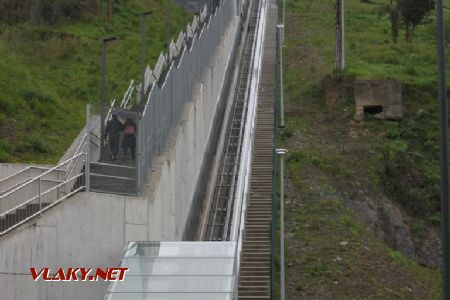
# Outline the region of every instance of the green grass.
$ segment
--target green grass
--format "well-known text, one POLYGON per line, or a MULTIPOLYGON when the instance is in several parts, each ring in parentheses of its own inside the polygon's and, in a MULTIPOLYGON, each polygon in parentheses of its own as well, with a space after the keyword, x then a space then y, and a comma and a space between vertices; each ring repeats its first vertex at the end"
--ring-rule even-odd
MULTIPOLYGON (((402 29, 397 45, 390 41, 390 25, 386 16, 379 16, 378 12, 381 2, 363 3, 357 0, 348 0, 346 4, 346 71, 341 75, 345 78, 382 79, 394 79, 404 82, 404 95, 405 117, 403 121, 386 122, 371 119, 363 124, 374 136, 385 135, 384 139, 379 139, 379 151, 385 153, 386 174, 382 174, 387 192, 415 217, 424 218, 433 222, 439 221, 439 134, 437 88, 437 63, 434 12, 416 29, 414 43, 407 43, 402 29), (409 180, 404 174, 412 174, 416 180, 409 180)), ((291 18, 287 28, 287 34, 292 36, 287 39, 285 82, 287 101, 293 105, 300 104, 300 99, 307 99, 317 109, 324 110, 321 98, 321 81, 325 74, 333 74, 334 64, 334 1, 305 1, 287 0, 287 10, 291 18), (308 28, 312 32, 303 38, 296 38, 302 34, 295 28, 308 28), (298 67, 299 63, 308 64, 314 67, 303 68, 298 67)), ((347 111, 345 117, 350 119, 353 111, 353 100, 349 99, 337 109, 347 111)), ((450 26, 450 15, 446 14, 446 21, 450 26)))
MULTIPOLYGON (((53 163, 57 161, 80 131, 84 123, 85 107, 86 103, 93 103, 95 111, 99 112, 101 72, 101 37, 116 35, 121 41, 109 45, 107 55, 108 99, 121 98, 131 79, 138 79, 140 66, 140 11, 152 10, 153 14, 147 18, 147 61, 153 66, 168 38, 166 12, 166 2, 161 0, 142 0, 138 1, 122 0, 114 2, 113 23, 109 24, 106 20, 106 10, 104 6, 104 16, 90 16, 78 21, 67 21, 53 26, 24 23, 15 25, 0 24, 0 162, 46 162, 53 163)), ((185 18, 190 21, 191 15, 171 1, 172 34, 174 38, 183 27, 185 18)))
MULTIPOLYGON (((387 18, 378 16, 380 0, 366 3, 356 0, 346 0, 346 71, 340 74, 334 73, 335 29, 335 0, 287 0, 286 46, 284 52, 284 75, 286 119, 287 126, 281 134, 281 143, 290 150, 287 164, 288 176, 293 188, 287 192, 288 260, 291 265, 287 274, 289 294, 293 299, 438 299, 440 295, 440 275, 437 270, 423 267, 393 250, 374 237, 348 207, 350 202, 359 203, 364 196, 381 199, 385 196, 401 205, 413 233, 417 239, 432 225, 439 224, 439 157, 437 85, 437 57, 433 14, 417 28, 414 43, 406 43, 402 29, 397 45, 390 41, 390 25, 387 18), (361 123, 353 121, 354 107, 353 95, 347 92, 335 107, 326 107, 323 97, 323 79, 330 73, 341 87, 351 86, 353 78, 374 79, 394 79, 404 82, 405 118, 401 121, 384 121, 368 119, 361 123), (339 247, 340 241, 348 241, 351 247, 339 247)), ((450 15, 446 14, 446 22, 450 25, 450 15)))

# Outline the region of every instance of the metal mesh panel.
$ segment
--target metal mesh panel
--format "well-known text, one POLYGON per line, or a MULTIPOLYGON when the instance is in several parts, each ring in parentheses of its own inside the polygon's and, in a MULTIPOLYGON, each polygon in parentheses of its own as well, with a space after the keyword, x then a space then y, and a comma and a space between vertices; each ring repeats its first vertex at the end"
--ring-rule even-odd
MULTIPOLYGON (((157 155, 161 155, 168 141, 171 130, 179 124, 185 105, 192 99, 204 73, 211 63, 226 28, 233 16, 233 0, 222 2, 212 15, 197 27, 192 39, 188 40, 176 58, 170 62, 166 74, 161 75, 163 79, 151 86, 141 119, 137 121, 138 126, 137 157, 138 190, 141 194, 148 172, 152 166, 152 159, 157 155)), ((210 96, 213 100, 219 95, 221 83, 213 81, 210 96)))

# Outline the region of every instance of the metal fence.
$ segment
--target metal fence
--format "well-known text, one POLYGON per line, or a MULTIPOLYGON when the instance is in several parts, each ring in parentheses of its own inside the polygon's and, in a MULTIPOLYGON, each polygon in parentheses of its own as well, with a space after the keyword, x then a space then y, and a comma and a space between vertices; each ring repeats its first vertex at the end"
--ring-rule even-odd
MULTIPOLYGON (((221 39, 234 13, 233 0, 223 0, 209 16, 206 15, 208 11, 206 4, 198 17, 194 17, 192 23, 187 25, 186 32, 179 34, 177 41, 170 44, 168 56, 161 54, 154 70, 147 71, 148 76, 151 76, 152 80, 144 80, 152 82, 141 118, 137 121, 138 128, 137 137, 137 186, 138 194, 143 193, 143 185, 147 178, 147 174, 152 166, 152 159, 157 155, 161 155, 167 143, 171 130, 179 125, 184 107, 192 99, 197 87, 201 82, 201 78, 205 71, 210 65, 216 51, 220 45, 221 39)), ((217 97, 220 92, 220 83, 213 83, 211 97, 217 97)))

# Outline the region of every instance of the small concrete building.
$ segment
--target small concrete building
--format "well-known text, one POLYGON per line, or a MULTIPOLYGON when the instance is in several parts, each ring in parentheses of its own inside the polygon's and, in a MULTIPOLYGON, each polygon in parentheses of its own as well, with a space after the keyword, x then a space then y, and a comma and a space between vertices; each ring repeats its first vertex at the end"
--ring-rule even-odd
POLYGON ((403 108, 402 85, 400 81, 390 80, 355 80, 354 88, 355 104, 355 120, 362 121, 366 114, 371 114, 380 119, 390 119, 397 120, 403 118, 403 108))

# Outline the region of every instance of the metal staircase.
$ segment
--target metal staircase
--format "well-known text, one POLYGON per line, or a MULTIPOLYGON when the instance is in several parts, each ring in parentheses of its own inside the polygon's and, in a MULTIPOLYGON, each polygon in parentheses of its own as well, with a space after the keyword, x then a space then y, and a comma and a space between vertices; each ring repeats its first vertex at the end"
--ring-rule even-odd
POLYGON ((276 21, 276 12, 268 3, 270 8, 267 19, 265 38, 264 54, 262 64, 262 70, 259 89, 254 142, 253 148, 249 197, 246 213, 242 257, 240 266, 238 290, 238 299, 271 299, 271 261, 272 257, 271 242, 273 176, 274 134, 274 92, 276 49, 275 27, 276 21))

